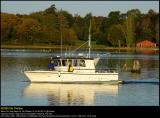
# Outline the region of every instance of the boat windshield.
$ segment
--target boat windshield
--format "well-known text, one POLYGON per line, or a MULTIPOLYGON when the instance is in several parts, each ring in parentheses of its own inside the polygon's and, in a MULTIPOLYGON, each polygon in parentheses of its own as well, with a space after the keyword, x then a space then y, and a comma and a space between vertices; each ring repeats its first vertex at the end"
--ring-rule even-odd
POLYGON ((67 60, 65 59, 66 60, 62 60, 62 66, 67 66, 67 60))
POLYGON ((70 64, 75 67, 79 66, 82 67, 86 67, 85 60, 83 59, 55 59, 54 62, 55 66, 61 66, 62 63, 62 66, 69 66, 70 64))
POLYGON ((57 59, 55 60, 54 61, 55 66, 61 66, 61 64, 60 60, 57 59))
POLYGON ((85 61, 84 60, 80 60, 79 66, 85 67, 85 61))

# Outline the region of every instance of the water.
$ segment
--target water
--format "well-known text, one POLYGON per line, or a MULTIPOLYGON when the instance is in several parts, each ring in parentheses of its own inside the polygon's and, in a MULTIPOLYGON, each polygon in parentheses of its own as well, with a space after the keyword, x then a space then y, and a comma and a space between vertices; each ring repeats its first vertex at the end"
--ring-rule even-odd
MULTIPOLYGON (((1 49, 1 105, 8 106, 8 105, 33 106, 131 106, 159 106, 159 83, 133 83, 137 81, 150 82, 159 82, 159 55, 156 53, 150 54, 146 54, 130 52, 123 52, 119 53, 115 52, 104 52, 96 51, 92 52, 92 57, 101 57, 97 68, 103 68, 107 67, 112 68, 119 68, 119 80, 131 81, 132 83, 115 85, 101 84, 64 84, 30 83, 23 73, 22 71, 25 69, 40 70, 40 69, 44 70, 47 69, 48 60, 50 56, 55 55, 61 55, 58 51, 55 52, 51 50, 17 50, 1 49), (132 68, 133 61, 136 59, 140 61, 141 69, 141 74, 134 74, 130 72, 126 71, 122 71, 123 64, 127 64, 128 68, 132 68)), ((75 54, 71 55, 75 57, 75 54)))

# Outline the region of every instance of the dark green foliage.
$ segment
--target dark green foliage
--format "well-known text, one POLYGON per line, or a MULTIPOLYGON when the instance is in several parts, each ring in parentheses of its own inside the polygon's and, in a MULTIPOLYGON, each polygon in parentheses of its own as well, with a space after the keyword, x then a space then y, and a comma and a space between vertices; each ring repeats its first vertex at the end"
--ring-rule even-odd
POLYGON ((64 10, 58 10, 54 4, 50 6, 50 7, 43 11, 37 12, 32 13, 28 15, 1 13, 1 43, 14 44, 51 44, 60 45, 61 41, 60 40, 62 35, 63 44, 70 45, 75 45, 76 40, 88 40, 89 27, 89 23, 91 19, 91 39, 97 43, 95 44, 102 44, 108 46, 112 46, 116 47, 119 46, 119 41, 121 44, 121 46, 131 46, 137 42, 144 40, 149 40, 154 42, 159 43, 159 13, 154 12, 153 10, 149 10, 147 14, 143 14, 137 9, 133 9, 126 12, 128 13, 120 13, 120 11, 111 11, 107 17, 99 16, 94 16, 90 13, 86 14, 84 18, 78 15, 73 16, 68 12, 64 10))

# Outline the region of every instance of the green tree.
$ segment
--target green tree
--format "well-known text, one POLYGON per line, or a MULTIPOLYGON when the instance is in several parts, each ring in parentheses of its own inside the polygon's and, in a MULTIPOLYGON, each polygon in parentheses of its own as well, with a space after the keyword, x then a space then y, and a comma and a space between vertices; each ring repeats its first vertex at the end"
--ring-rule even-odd
MULTIPOLYGON (((60 13, 58 15, 58 19, 59 23, 58 21, 59 27, 59 29, 58 27, 60 34, 60 40, 64 42, 64 43, 68 42, 63 39, 66 39, 66 31, 67 33, 66 29, 70 28, 68 26, 68 20, 67 22, 65 15, 64 17, 63 13, 61 9, 58 13, 60 13)), ((61 43, 62 43, 62 42, 61 41, 61 43)))
POLYGON ((158 13, 157 17, 155 29, 156 31, 156 41, 159 45, 159 15, 158 13))
MULTIPOLYGON (((91 18, 92 20, 92 15, 93 14, 90 13, 86 14, 86 16, 84 18, 83 33, 83 40, 88 40, 89 30, 89 26, 91 18)), ((91 34, 92 36, 92 31, 91 34)), ((91 20, 91 22, 92 22, 92 21, 91 20)))
POLYGON ((39 22, 31 18, 24 18, 26 19, 22 19, 22 23, 18 25, 17 26, 17 40, 18 38, 20 42, 28 43, 33 44, 34 40, 41 30, 41 27, 39 23, 37 23, 39 22))
POLYGON ((84 24, 84 20, 78 15, 76 15, 74 19, 75 22, 74 23, 73 27, 79 40, 84 40, 83 32, 84 28, 83 26, 84 24))
POLYGON ((141 27, 140 38, 142 40, 147 40, 145 39, 156 42, 156 36, 157 32, 156 34, 157 31, 156 30, 157 18, 159 18, 159 14, 155 13, 153 10, 149 10, 148 13, 143 15, 141 19, 142 19, 141 24, 139 26, 141 27))
POLYGON ((54 3, 53 5, 52 5, 44 11, 44 13, 49 14, 55 14, 57 9, 56 8, 54 3))
POLYGON ((139 33, 139 32, 141 28, 139 28, 140 23, 141 13, 138 9, 131 9, 133 10, 129 10, 127 13, 127 17, 125 21, 124 19, 124 26, 122 26, 122 30, 125 35, 127 48, 128 47, 135 46, 135 44, 136 44, 139 33))
POLYGON ((135 35, 134 30, 135 32, 134 21, 134 15, 131 14, 127 16, 129 17, 126 19, 126 39, 127 47, 129 47, 133 46, 134 41, 135 39, 135 35))
POLYGON ((5 13, 1 13, 1 42, 14 42, 16 39, 16 27, 19 22, 19 20, 16 16, 16 15, 5 13))
POLYGON ((74 18, 73 17, 69 12, 62 10, 61 12, 66 19, 69 27, 73 27, 72 26, 74 23, 74 18))
POLYGON ((111 44, 115 47, 119 46, 119 41, 121 44, 122 45, 126 44, 125 43, 125 37, 121 29, 121 26, 119 25, 114 25, 110 27, 108 34, 108 39, 111 44))
POLYGON ((74 45, 75 44, 75 40, 77 40, 77 36, 75 32, 72 28, 68 28, 70 29, 65 29, 63 32, 63 43, 70 45, 74 45))
POLYGON ((130 47, 134 45, 141 40, 145 39, 159 43, 159 13, 157 13, 151 9, 147 13, 143 14, 137 9, 133 9, 121 14, 120 11, 111 11, 107 17, 99 16, 92 16, 91 12, 82 17, 76 14, 76 15, 72 16, 68 11, 55 9, 57 7, 53 4, 48 8, 42 11, 32 13, 28 15, 15 14, 1 13, 1 42, 10 43, 10 44, 17 43, 21 43, 25 44, 29 43, 31 44, 35 43, 50 44, 60 44, 61 36, 63 39, 63 43, 70 45, 74 45, 75 40, 88 40, 88 35, 89 25, 90 19, 92 27, 91 30, 92 41, 94 40, 98 44, 102 44, 108 46, 118 46, 118 42, 120 41, 121 45, 130 47))
POLYGON ((115 24, 119 24, 120 22, 121 14, 120 16, 120 11, 113 11, 109 13, 108 18, 108 24, 112 25, 115 24))

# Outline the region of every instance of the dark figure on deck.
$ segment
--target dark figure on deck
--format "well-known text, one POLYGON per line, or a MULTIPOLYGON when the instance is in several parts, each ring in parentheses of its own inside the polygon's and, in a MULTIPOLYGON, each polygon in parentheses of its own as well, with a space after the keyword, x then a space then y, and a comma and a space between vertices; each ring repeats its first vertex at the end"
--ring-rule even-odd
POLYGON ((54 70, 54 65, 53 61, 50 61, 49 65, 48 63, 48 70, 54 70))

